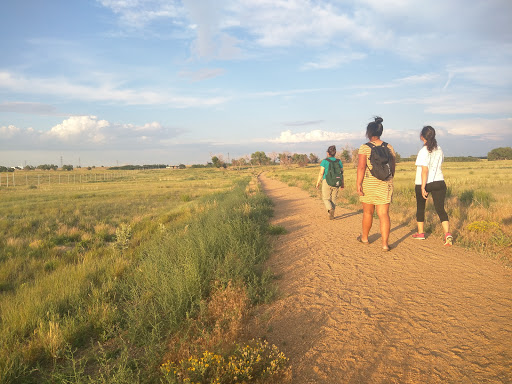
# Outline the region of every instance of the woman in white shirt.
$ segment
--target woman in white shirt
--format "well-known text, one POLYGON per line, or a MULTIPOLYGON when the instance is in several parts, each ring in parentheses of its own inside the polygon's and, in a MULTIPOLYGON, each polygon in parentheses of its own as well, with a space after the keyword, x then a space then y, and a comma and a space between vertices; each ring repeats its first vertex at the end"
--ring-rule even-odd
POLYGON ((424 145, 418 153, 415 165, 417 166, 415 185, 417 208, 416 216, 418 232, 412 236, 414 239, 423 240, 425 239, 424 227, 426 199, 428 198, 428 194, 431 193, 436 211, 441 222, 444 232, 444 246, 451 246, 453 242, 453 238, 449 230, 449 225, 448 216, 444 207, 447 188, 444 179, 441 167, 443 162, 444 156, 441 148, 436 141, 434 128, 430 126, 424 126, 421 132, 420 138, 424 145))

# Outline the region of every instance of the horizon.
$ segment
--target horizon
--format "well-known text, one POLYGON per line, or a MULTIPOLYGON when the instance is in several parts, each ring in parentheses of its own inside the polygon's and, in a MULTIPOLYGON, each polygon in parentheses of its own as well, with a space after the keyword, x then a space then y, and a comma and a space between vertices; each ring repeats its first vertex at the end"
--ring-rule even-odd
POLYGON ((357 148, 365 142, 365 127, 377 115, 384 118, 383 138, 404 158, 415 155, 422 145, 418 136, 423 125, 433 125, 445 156, 486 156, 492 149, 512 145, 512 28, 507 17, 512 13, 511 1, 497 0, 469 4, 461 0, 428 4, 418 0, 352 0, 347 2, 296 0, 268 2, 223 0, 214 4, 189 0, 101 0, 73 2, 23 0, 0 3, 0 47, 4 57, 0 67, 0 165, 45 164, 70 164, 114 166, 118 164, 204 164, 214 156, 236 159, 258 151, 300 153, 322 155, 328 146, 357 148))

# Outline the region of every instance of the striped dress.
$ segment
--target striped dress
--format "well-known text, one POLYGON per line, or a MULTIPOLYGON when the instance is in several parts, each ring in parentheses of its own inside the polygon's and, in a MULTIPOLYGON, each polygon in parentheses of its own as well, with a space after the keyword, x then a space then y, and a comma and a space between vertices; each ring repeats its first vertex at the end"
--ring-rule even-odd
MULTIPOLYGON (((388 204, 392 201, 393 187, 393 180, 392 176, 388 181, 383 181, 376 178, 371 174, 370 170, 372 167, 370 160, 371 148, 365 144, 362 144, 359 149, 358 154, 366 156, 367 167, 366 167, 362 185, 364 196, 359 196, 360 202, 369 204, 378 205, 388 204)), ((397 157, 393 147, 388 143, 387 147, 388 147, 393 157, 397 157)))

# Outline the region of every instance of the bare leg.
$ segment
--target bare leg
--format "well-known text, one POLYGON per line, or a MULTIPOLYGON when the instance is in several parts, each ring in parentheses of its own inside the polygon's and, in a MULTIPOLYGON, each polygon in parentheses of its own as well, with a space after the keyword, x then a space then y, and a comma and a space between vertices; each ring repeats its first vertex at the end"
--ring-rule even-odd
POLYGON ((444 221, 441 223, 445 234, 450 232, 449 227, 449 221, 444 221))
POLYGON ((424 233, 424 222, 417 222, 417 225, 418 231, 417 231, 419 234, 424 233))
POLYGON ((361 241, 366 242, 368 241, 368 238, 369 232, 372 226, 373 220, 373 216, 375 208, 375 206, 371 204, 363 203, 362 202, 363 208, 363 213, 362 230, 361 241))
POLYGON ((389 246, 388 242, 389 238, 390 230, 389 204, 385 204, 383 205, 377 205, 377 213, 379 218, 380 224, 380 228, 382 240, 382 244, 383 248, 388 248, 389 246))

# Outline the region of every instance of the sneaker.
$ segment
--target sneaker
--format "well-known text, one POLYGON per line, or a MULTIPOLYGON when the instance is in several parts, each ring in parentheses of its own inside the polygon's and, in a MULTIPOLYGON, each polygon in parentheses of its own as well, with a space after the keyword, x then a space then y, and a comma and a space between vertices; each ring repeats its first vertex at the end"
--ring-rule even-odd
POLYGON ((425 233, 416 233, 412 235, 413 240, 414 239, 421 240, 425 240, 425 233))
POLYGON ((452 246, 453 242, 453 238, 451 234, 452 233, 446 233, 444 239, 444 246, 452 246))

